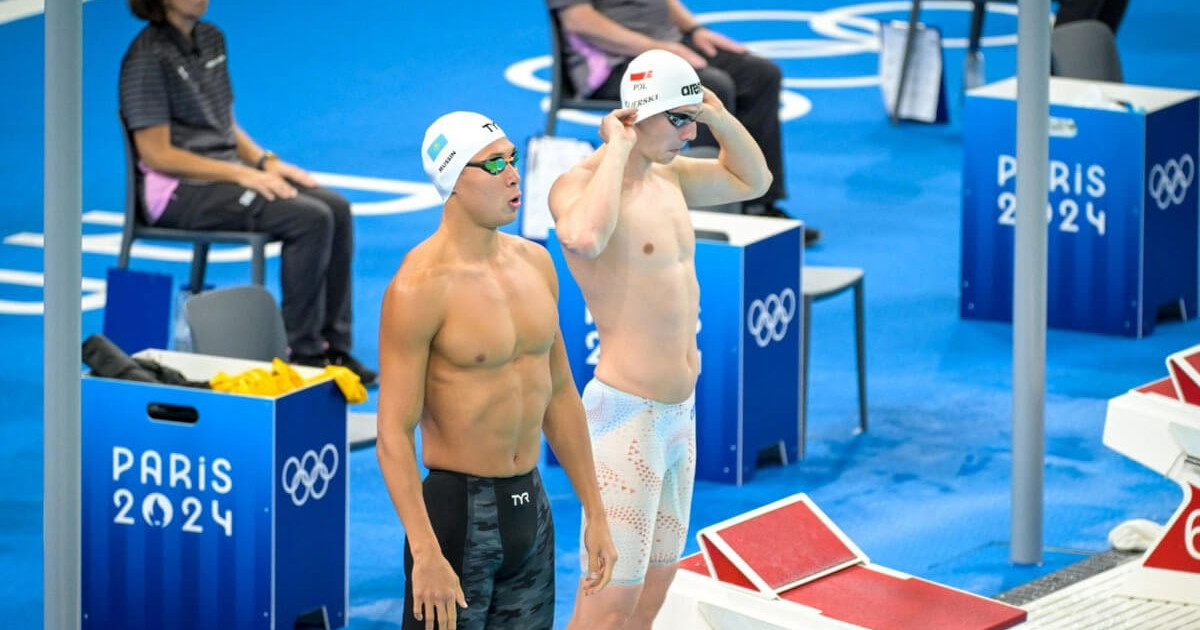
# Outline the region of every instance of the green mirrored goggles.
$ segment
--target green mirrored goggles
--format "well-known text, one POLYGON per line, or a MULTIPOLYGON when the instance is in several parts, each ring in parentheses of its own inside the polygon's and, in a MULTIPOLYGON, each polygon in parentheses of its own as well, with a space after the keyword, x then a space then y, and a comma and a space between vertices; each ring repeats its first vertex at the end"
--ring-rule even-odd
POLYGON ((477 162, 467 162, 465 166, 470 166, 479 168, 494 176, 497 176, 502 173, 507 165, 512 165, 515 170, 519 161, 519 154, 517 150, 514 150, 511 156, 507 158, 503 157, 498 157, 477 162))

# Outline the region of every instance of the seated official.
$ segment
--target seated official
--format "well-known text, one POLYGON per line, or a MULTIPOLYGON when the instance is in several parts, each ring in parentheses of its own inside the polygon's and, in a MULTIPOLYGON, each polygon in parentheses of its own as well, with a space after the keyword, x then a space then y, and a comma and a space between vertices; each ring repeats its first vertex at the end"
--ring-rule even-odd
POLYGON ((353 226, 349 203, 337 193, 319 186, 308 173, 258 146, 235 122, 224 35, 214 24, 201 21, 208 1, 128 0, 134 15, 150 23, 134 38, 122 61, 119 84, 120 113, 135 146, 144 183, 142 191, 147 223, 161 227, 195 230, 262 231, 283 242, 281 273, 282 307, 292 362, 311 366, 340 365, 349 368, 368 386, 375 384, 378 374, 351 356, 351 263, 353 251, 353 226))

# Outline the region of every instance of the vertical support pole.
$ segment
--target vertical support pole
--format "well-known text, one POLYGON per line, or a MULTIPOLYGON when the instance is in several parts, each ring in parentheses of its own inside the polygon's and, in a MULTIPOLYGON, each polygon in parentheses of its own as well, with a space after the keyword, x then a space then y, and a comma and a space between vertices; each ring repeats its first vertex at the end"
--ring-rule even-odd
POLYGON ((80 389, 81 285, 82 3, 78 0, 49 0, 45 1, 44 261, 44 496, 43 500, 44 626, 47 630, 77 630, 81 624, 80 571, 81 494, 80 389))
POLYGON ((1044 408, 1045 387, 1047 225, 1045 215, 1048 191, 1048 139, 1050 40, 1048 0, 1019 0, 1018 28, 1017 159, 1017 204, 1014 253, 1013 318, 1013 431, 1012 514, 1010 560, 1016 564, 1038 564, 1042 563, 1043 527, 1044 408))

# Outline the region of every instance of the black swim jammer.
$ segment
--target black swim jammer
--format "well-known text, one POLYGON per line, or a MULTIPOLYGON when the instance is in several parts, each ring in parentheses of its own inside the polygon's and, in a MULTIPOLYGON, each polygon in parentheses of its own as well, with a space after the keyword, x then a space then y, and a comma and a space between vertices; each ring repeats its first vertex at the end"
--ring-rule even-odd
MULTIPOLYGON (((450 471, 431 470, 423 483, 423 495, 429 517, 443 554, 459 577, 469 607, 458 611, 458 630, 551 630, 553 626, 555 591, 554 537, 551 510, 538 471, 509 478, 483 478, 450 471)), ((405 540, 406 593, 403 630, 424 630, 425 623, 414 618, 411 582, 412 566, 411 548, 405 540)))

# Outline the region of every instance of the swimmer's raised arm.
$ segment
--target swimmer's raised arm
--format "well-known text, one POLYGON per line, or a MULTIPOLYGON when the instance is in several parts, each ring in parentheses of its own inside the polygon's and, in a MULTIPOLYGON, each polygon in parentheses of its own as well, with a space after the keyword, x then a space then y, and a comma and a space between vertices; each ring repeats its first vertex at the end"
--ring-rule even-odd
POLYGON ((555 223, 558 239, 568 251, 585 258, 594 258, 603 252, 617 225, 625 167, 630 153, 637 141, 637 134, 634 125, 636 109, 617 109, 602 118, 599 133, 605 144, 591 156, 559 178, 552 187, 549 196, 549 204, 555 223))
POLYGON ((709 127, 720 148, 717 159, 694 159, 681 156, 669 165, 678 175, 681 189, 689 206, 709 206, 757 198, 765 194, 773 179, 761 149, 745 128, 725 107, 713 91, 705 90, 701 110, 695 121, 709 127))

